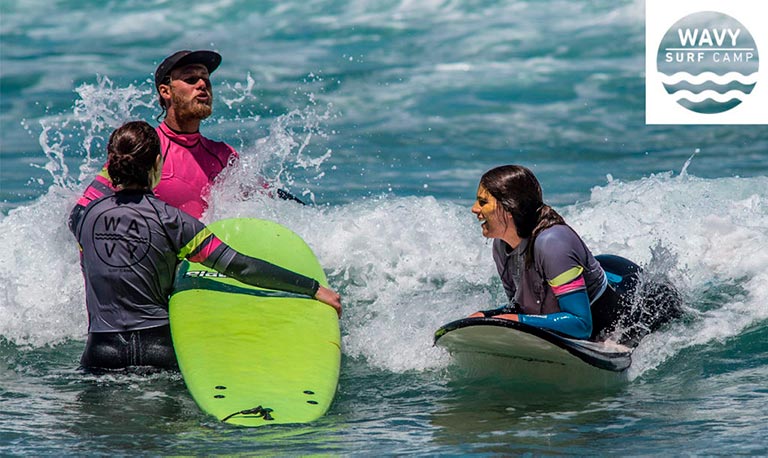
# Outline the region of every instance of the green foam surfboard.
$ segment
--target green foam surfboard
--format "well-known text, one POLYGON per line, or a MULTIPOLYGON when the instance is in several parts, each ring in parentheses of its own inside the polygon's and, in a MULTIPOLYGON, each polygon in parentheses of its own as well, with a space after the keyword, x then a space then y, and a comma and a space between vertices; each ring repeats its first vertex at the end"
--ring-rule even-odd
MULTIPOLYGON (((324 415, 333 400, 338 382, 341 352, 338 319, 334 309, 316 300, 294 294, 257 288, 226 277, 202 265, 185 261, 179 268, 169 310, 173 341, 182 376, 193 398, 202 410, 225 422, 245 426, 309 422, 324 415)), ((298 235, 274 222, 248 218, 221 220, 208 226, 219 238, 241 253, 265 260, 315 279, 327 287, 325 274, 310 248, 298 235)))

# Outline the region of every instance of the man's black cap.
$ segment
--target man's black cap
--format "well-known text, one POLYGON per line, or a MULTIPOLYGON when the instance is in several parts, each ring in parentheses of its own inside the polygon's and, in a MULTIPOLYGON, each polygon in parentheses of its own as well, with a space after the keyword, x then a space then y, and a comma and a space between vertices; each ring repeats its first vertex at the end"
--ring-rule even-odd
POLYGON ((183 50, 175 53, 164 60, 157 68, 155 75, 155 85, 157 90, 173 69, 192 64, 203 64, 208 70, 209 74, 214 72, 220 64, 222 59, 221 55, 214 51, 206 50, 199 50, 195 51, 183 50))

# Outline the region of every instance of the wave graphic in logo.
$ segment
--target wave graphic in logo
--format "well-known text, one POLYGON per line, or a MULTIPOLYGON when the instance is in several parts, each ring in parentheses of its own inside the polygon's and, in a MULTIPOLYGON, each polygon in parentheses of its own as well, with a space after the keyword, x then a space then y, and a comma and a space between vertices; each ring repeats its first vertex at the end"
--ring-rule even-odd
POLYGON ((662 75, 662 82, 667 93, 671 95, 679 104, 692 111, 705 114, 718 113, 729 110, 740 104, 753 90, 757 81, 757 72, 747 75, 736 72, 730 72, 724 75, 718 75, 712 72, 705 72, 698 75, 692 75, 686 72, 679 72, 672 75, 662 75))
POLYGON ((665 90, 677 103, 689 110, 704 114, 720 113, 732 109, 742 103, 753 90, 758 80, 759 58, 755 42, 747 29, 737 20, 725 14, 717 12, 699 12, 685 17, 673 25, 666 33, 659 47, 657 58, 657 67, 665 90))

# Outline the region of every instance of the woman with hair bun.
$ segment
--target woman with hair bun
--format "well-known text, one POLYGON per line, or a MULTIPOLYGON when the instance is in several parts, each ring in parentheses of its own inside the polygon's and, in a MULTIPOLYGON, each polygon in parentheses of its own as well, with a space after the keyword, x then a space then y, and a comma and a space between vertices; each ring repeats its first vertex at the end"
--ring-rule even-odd
POLYGON ((620 299, 608 283, 605 272, 579 236, 553 208, 543 202, 541 186, 531 170, 518 165, 505 165, 490 170, 481 177, 477 192, 477 198, 472 210, 481 225, 483 236, 493 239, 493 257, 510 303, 498 309, 476 312, 469 317, 491 317, 521 322, 530 325, 555 331, 574 338, 600 340, 615 320, 610 316, 593 316, 591 310, 616 310, 620 299))
POLYGON ((332 307, 340 314, 342 305, 338 293, 320 285, 317 281, 265 261, 240 254, 217 238, 205 225, 194 217, 156 198, 152 190, 160 181, 163 162, 158 133, 144 121, 126 122, 109 137, 107 172, 116 192, 94 199, 84 209, 76 207, 72 212, 71 227, 81 249, 81 265, 85 279, 86 305, 88 316, 88 340, 80 364, 87 369, 115 369, 133 366, 148 366, 170 369, 178 368, 171 340, 168 311, 169 296, 172 292, 176 267, 184 259, 200 263, 237 280, 259 287, 296 293, 312 297, 332 307))

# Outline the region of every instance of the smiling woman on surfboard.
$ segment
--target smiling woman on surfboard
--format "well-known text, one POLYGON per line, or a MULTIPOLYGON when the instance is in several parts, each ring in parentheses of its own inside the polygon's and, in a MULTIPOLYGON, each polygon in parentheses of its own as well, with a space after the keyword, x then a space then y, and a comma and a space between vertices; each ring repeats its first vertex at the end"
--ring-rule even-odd
POLYGON ((125 123, 111 134, 108 145, 108 173, 118 192, 90 202, 84 211, 73 213, 73 231, 81 250, 81 265, 85 279, 89 337, 80 364, 86 369, 114 369, 132 366, 151 366, 174 369, 178 367, 170 335, 168 308, 176 267, 184 258, 200 263, 232 278, 258 287, 291 292, 312 297, 332 307, 341 314, 340 295, 310 278, 262 260, 240 254, 219 239, 201 222, 188 214, 157 199, 151 190, 159 181, 163 163, 158 135, 150 125, 142 121, 125 123))
POLYGON ((618 309, 618 297, 608 282, 604 270, 578 235, 553 208, 543 202, 542 192, 539 182, 529 169, 516 165, 505 165, 490 170, 482 176, 478 187, 476 203, 471 208, 481 225, 483 236, 493 239, 493 257, 510 303, 498 309, 476 312, 469 317, 491 317, 514 321, 554 331, 578 339, 600 339, 616 319, 610 316, 593 317, 592 308, 609 311, 618 309))

